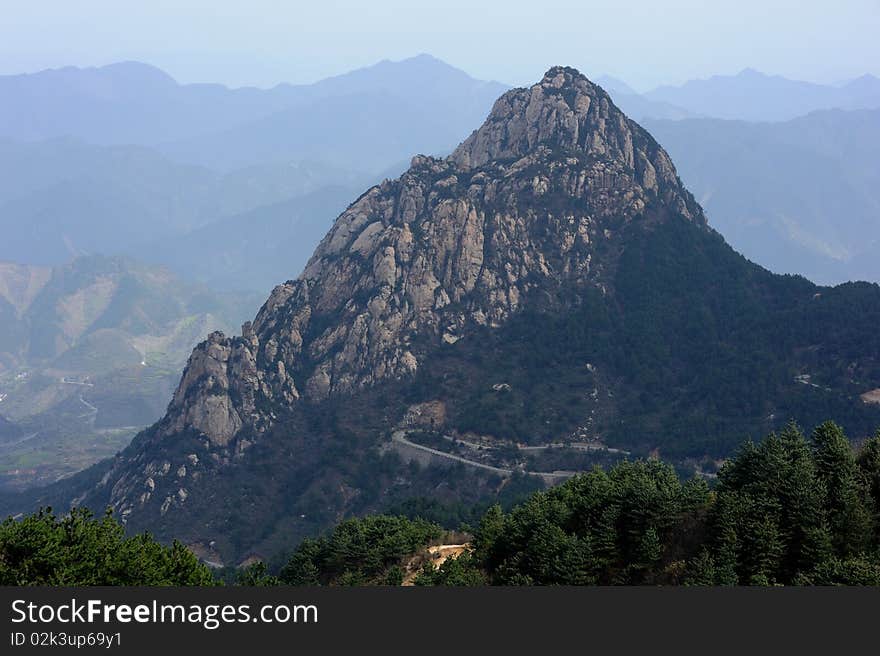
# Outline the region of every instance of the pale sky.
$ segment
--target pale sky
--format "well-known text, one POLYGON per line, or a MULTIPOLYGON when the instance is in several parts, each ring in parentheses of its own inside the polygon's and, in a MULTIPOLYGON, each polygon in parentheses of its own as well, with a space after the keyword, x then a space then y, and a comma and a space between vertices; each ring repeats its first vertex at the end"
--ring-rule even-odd
POLYGON ((523 1, 407 0, 320 0, 316 2, 247 0, 0 0, 0 75, 68 65, 93 66, 124 60, 141 60, 161 67, 182 82, 219 82, 234 86, 271 86, 279 82, 305 83, 387 59, 399 60, 425 51, 480 78, 521 85, 534 81, 552 64, 573 65, 589 75, 611 74, 622 78, 639 90, 718 73, 731 74, 748 67, 793 78, 824 82, 840 81, 869 72, 880 76, 880 0, 636 0, 611 2, 544 0, 523 1))

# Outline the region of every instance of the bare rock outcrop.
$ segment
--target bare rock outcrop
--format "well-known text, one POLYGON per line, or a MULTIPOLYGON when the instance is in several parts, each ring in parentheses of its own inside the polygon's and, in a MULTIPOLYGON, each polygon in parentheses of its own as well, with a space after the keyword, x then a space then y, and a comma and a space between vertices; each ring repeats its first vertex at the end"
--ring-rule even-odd
POLYGON ((245 426, 259 431, 273 420, 257 407, 350 392, 386 379, 410 377, 418 370, 420 358, 436 344, 457 342, 473 326, 500 326, 536 288, 576 279, 585 284, 600 284, 610 263, 595 258, 595 242, 612 240, 625 222, 645 219, 650 203, 659 199, 689 219, 706 224, 700 209, 679 182, 669 157, 644 130, 624 116, 603 91, 571 68, 555 67, 530 89, 514 89, 500 98, 484 124, 444 160, 417 155, 404 176, 369 189, 338 218, 298 279, 278 286, 241 337, 210 336, 193 354, 161 428, 168 435, 188 427, 205 434, 214 445, 226 447, 245 426))

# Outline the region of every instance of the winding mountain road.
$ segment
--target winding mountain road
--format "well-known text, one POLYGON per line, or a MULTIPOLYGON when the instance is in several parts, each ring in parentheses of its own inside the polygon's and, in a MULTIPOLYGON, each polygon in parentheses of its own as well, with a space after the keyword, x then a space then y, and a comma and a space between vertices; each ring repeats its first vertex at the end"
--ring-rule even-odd
POLYGON ((539 472, 524 470, 516 470, 492 466, 415 443, 407 439, 405 430, 397 430, 392 433, 392 441, 414 448, 433 455, 506 476, 518 473, 530 476, 536 476, 550 481, 566 480, 578 472, 559 471, 555 472, 539 472))

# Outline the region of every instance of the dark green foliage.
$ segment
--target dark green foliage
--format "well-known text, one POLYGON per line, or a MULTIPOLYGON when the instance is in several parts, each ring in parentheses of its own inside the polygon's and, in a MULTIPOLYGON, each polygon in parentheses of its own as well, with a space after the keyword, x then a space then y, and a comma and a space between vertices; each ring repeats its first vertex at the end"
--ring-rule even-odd
MULTIPOLYGON (((421 467, 415 463, 405 464, 393 450, 383 453, 376 449, 376 437, 389 429, 388 421, 404 411, 383 395, 389 391, 376 388, 356 397, 302 405, 295 414, 280 417, 272 432, 277 439, 261 439, 242 455, 240 466, 216 469, 197 432, 183 433, 161 443, 164 457, 176 467, 187 462, 188 454, 197 454, 204 476, 188 485, 189 498, 177 511, 162 516, 157 505, 129 519, 129 530, 148 529, 164 542, 177 538, 189 543, 202 541, 206 534, 216 541, 215 548, 225 562, 237 563, 254 554, 266 556, 271 570, 279 568, 272 555, 288 551, 304 539, 330 531, 342 518, 382 513, 427 519, 453 530, 463 523, 476 524, 487 505, 498 499, 507 509, 544 485, 537 477, 518 475, 506 479, 457 464, 451 467, 421 467), (433 502, 427 505, 412 501, 429 497, 433 502)), ((43 505, 58 505, 71 496, 71 483, 64 480, 42 499, 43 505)), ((157 478, 155 495, 172 495, 178 492, 171 477, 157 478)), ((110 490, 96 485, 106 470, 89 473, 88 486, 102 494, 110 490)), ((156 436, 149 430, 136 437, 131 449, 139 449, 156 436)), ((0 498, 0 512, 18 512, 22 504, 0 498)), ((92 507, 104 507, 111 499, 97 494, 86 500, 92 507)))
POLYGON ((718 502, 713 509, 711 521, 720 565, 726 570, 735 570, 738 582, 749 583, 753 576, 765 576, 772 582, 788 582, 796 572, 811 568, 830 554, 831 538, 825 501, 827 494, 824 482, 819 476, 809 445, 795 426, 789 426, 779 435, 772 434, 758 446, 747 443, 738 456, 719 472, 718 502))
POLYGON ((872 514, 874 527, 873 548, 880 550, 880 430, 876 436, 867 441, 863 446, 857 458, 860 475, 867 494, 869 510, 872 514))
POLYGON ((383 514, 401 515, 411 519, 421 519, 440 525, 446 529, 470 532, 472 526, 478 525, 489 508, 496 504, 506 510, 526 501, 534 492, 545 488, 538 478, 516 473, 503 483, 494 503, 484 501, 476 503, 465 503, 461 501, 453 501, 443 502, 434 497, 410 497, 383 510, 383 514))
MULTIPOLYGON (((867 441, 856 455, 839 426, 829 422, 817 427, 809 442, 794 423, 758 444, 748 442, 720 470, 718 484, 712 491, 699 477, 682 483, 673 467, 656 460, 624 462, 607 471, 598 470, 574 477, 549 491, 539 492, 506 513, 497 503, 486 511, 476 527, 469 552, 445 561, 439 568, 427 562, 415 581, 417 585, 573 585, 596 584, 774 585, 876 585, 880 580, 880 562, 877 484, 880 471, 880 437, 867 441)), ((308 564, 311 583, 328 576, 325 543, 310 541, 302 546, 291 562, 308 564)), ((356 570, 362 563, 346 562, 345 570, 356 570)), ((364 583, 370 577, 350 576, 349 581, 364 583)), ((388 581, 384 569, 373 581, 388 581)))
POLYGON ((403 579, 403 559, 426 547, 429 542, 440 537, 443 532, 439 526, 422 520, 411 520, 401 517, 376 515, 360 519, 347 520, 341 524, 328 536, 315 539, 306 539, 293 554, 280 573, 281 583, 292 585, 365 585, 369 584, 400 585, 403 579))
POLYGON ((574 478, 548 492, 535 494, 529 501, 505 515, 496 506, 486 515, 475 536, 476 553, 495 584, 584 584, 643 583, 664 580, 664 566, 678 559, 691 516, 698 513, 708 502, 708 489, 702 481, 682 484, 671 467, 657 461, 622 463, 608 472, 597 470, 574 478))
POLYGON ((130 585, 213 585, 213 574, 185 546, 176 541, 170 546, 161 545, 146 533, 126 538, 123 527, 108 514, 97 520, 88 510, 76 509, 63 518, 56 517, 49 508, 19 520, 7 519, 0 526, 0 585, 44 585, 67 586, 130 585))
POLYGON ((461 502, 442 503, 436 499, 425 497, 412 497, 385 509, 385 514, 404 516, 411 519, 419 518, 435 523, 448 529, 457 529, 477 524, 487 508, 487 504, 465 504, 461 502))
MULTIPOLYGON (((616 268, 608 270, 608 294, 593 285, 550 288, 522 301, 523 310, 497 329, 477 330, 451 345, 412 344, 421 362, 415 380, 392 382, 318 403, 297 404, 295 411, 268 405, 261 410, 277 414, 276 424, 220 476, 212 472, 191 485, 185 507, 163 517, 156 506, 131 515, 130 527, 148 528, 164 541, 174 537, 195 542, 210 534, 224 560, 236 563, 251 553, 271 554, 329 529, 339 518, 382 512, 391 507, 412 517, 421 514, 396 507, 410 499, 427 496, 444 505, 490 504, 511 487, 474 468, 410 467, 388 452, 376 450, 411 404, 439 398, 447 404, 447 431, 466 429, 528 444, 567 439, 578 427, 637 458, 653 453, 674 464, 730 456, 746 435, 758 436, 783 428, 788 416, 812 425, 835 416, 850 435, 865 435, 880 423, 880 406, 862 403, 858 396, 880 380, 879 287, 862 283, 822 289, 801 278, 775 276, 748 263, 719 239, 678 218, 658 223, 649 211, 631 224, 616 268), (495 389, 495 384, 510 384, 510 391, 495 389)), ((95 487, 76 477, 40 494, 43 504, 55 505, 90 490, 84 502, 94 508, 104 507, 110 486, 95 487)), ((210 455, 197 447, 177 452, 182 439, 160 440, 148 430, 125 457, 142 448, 176 465, 192 452, 210 469, 210 455)), ((563 450, 551 450, 527 466, 567 469, 582 465, 563 450)), ((441 523, 478 522, 461 507, 453 513, 425 514, 441 523)), ((33 509, 33 500, 0 500, 4 512, 33 509)), ((315 317, 309 331, 322 331, 332 317, 315 317)), ((596 248, 613 248, 615 243, 600 241, 596 248)))
POLYGON ((755 583, 786 584, 808 580, 808 573, 820 568, 826 578, 836 569, 826 565, 830 562, 846 562, 849 558, 871 558, 870 546, 877 529, 870 512, 873 497, 858 469, 852 448, 839 427, 829 421, 816 429, 809 444, 797 427, 791 424, 779 435, 771 435, 759 445, 749 443, 720 471, 717 498, 709 517, 710 547, 714 557, 715 583, 744 584, 755 583))
POLYGON ((685 585, 696 586, 710 586, 715 584, 718 578, 718 574, 713 556, 704 548, 688 565, 683 582, 685 585))
POLYGON ((840 427, 827 421, 814 431, 812 439, 817 472, 827 491, 826 503, 829 514, 829 522, 833 537, 832 542, 836 553, 845 558, 861 553, 870 545, 872 524, 871 509, 867 503, 867 493, 852 448, 840 427))
POLYGON ((880 586, 880 563, 862 558, 856 558, 845 560, 831 558, 821 563, 808 573, 798 575, 794 581, 795 585, 847 585, 880 586))
MULTIPOLYGON (((635 232, 621 259, 616 282, 621 311, 620 330, 624 344, 612 353, 616 366, 633 388, 620 390, 625 396, 627 420, 617 440, 632 439, 625 434, 638 434, 667 455, 712 453, 729 456, 744 435, 764 433, 771 414, 779 421, 793 416, 815 425, 828 416, 842 417, 852 430, 867 431, 877 420, 871 409, 857 401, 857 391, 844 371, 847 365, 880 348, 876 332, 867 327, 878 318, 880 291, 876 285, 852 284, 829 289, 816 287, 803 278, 773 275, 737 255, 717 236, 708 239, 683 221, 671 221, 656 230, 635 232), (826 389, 794 383, 795 375, 809 370, 813 382, 826 389)), ((862 359, 858 377, 873 381, 879 373, 875 361, 862 359)))
POLYGON ((461 587, 469 587, 486 585, 488 583, 486 575, 479 567, 472 553, 464 553, 456 557, 447 559, 437 568, 429 560, 424 564, 423 568, 414 581, 414 584, 420 586, 439 585, 461 587))
POLYGON ((234 585, 256 587, 261 587, 279 585, 281 581, 275 576, 270 574, 265 563, 258 561, 237 571, 235 576, 234 585))

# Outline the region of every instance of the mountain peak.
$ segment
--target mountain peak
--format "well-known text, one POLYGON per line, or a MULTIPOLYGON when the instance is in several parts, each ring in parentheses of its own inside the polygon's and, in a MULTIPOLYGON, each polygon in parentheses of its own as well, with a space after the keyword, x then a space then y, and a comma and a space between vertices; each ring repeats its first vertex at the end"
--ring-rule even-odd
POLYGON ((465 168, 481 166, 492 160, 515 159, 523 156, 543 144, 575 149, 579 146, 588 147, 583 138, 612 114, 621 121, 626 119, 613 105, 608 95, 574 68, 555 66, 548 70, 540 81, 528 88, 514 88, 498 98, 486 122, 457 148, 449 158, 458 165, 465 168))
POLYGON ((588 78, 573 67, 560 65, 556 65, 551 67, 546 71, 539 84, 549 83, 555 86, 560 87, 567 83, 571 83, 577 80, 581 80, 589 82, 588 78))
POLYGON ((880 81, 877 77, 869 73, 867 73, 846 82, 843 87, 848 89, 867 88, 872 88, 877 86, 880 81))
POLYGON ((674 170, 666 155, 646 132, 624 115, 615 105, 607 93, 573 67, 555 66, 548 70, 539 82, 528 88, 514 88, 498 98, 487 120, 451 154, 449 159, 461 168, 478 168, 496 160, 516 160, 545 147, 557 152, 616 161, 629 171, 644 166, 649 159, 657 159, 664 176, 674 180, 674 170), (634 148, 634 141, 643 146, 634 148))
POLYGON ((109 76, 136 80, 142 82, 152 82, 157 84, 172 85, 177 85, 176 80, 169 74, 163 70, 151 64, 133 60, 126 60, 102 66, 94 70, 109 76))

